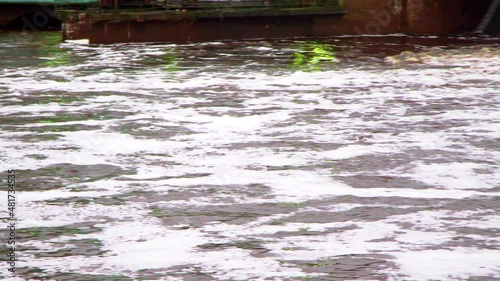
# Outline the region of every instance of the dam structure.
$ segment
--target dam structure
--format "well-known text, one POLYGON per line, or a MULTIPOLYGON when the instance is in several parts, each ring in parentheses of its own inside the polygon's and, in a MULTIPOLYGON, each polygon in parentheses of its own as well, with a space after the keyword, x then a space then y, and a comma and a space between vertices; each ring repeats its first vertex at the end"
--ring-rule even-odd
MULTIPOLYGON (((499 0, 293 0, 94 0, 44 0, 48 3, 37 2, 39 7, 50 5, 54 10, 53 15, 62 23, 61 27, 64 40, 89 39, 90 44, 98 44, 132 42, 193 42, 217 40, 309 37, 316 38, 343 35, 382 35, 400 33, 415 35, 438 35, 474 32, 498 34, 500 27, 499 0)), ((7 0, 12 5, 28 5, 32 0, 7 0)), ((4 24, 8 21, 4 15, 4 24)))

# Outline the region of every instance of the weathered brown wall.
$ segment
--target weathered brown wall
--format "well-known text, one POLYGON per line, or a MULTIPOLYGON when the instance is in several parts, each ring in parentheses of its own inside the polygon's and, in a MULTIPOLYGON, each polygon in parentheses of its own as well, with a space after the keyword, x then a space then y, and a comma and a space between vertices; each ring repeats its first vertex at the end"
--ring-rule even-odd
POLYGON ((464 19, 462 13, 463 0, 444 1, 442 0, 408 0, 408 32, 416 34, 439 34, 451 32, 459 27, 464 19))
MULTIPOLYGON (((177 20, 141 20, 131 19, 127 21, 114 21, 110 20, 90 22, 90 43, 135 42, 173 42, 200 41, 228 39, 269 38, 302 37, 322 37, 340 35, 378 35, 398 33, 417 34, 447 34, 473 30, 481 18, 491 0, 344 0, 346 15, 286 16, 276 16, 217 18, 195 20, 184 17, 177 20)), ((89 23, 80 19, 70 21, 66 21, 64 33, 66 38, 76 39, 86 35, 89 23)))
POLYGON ((362 34, 378 35, 379 34, 388 34, 401 32, 403 23, 404 14, 404 4, 406 0, 344 0, 344 2, 347 14, 340 18, 322 18, 317 26, 328 26, 328 28, 323 28, 317 32, 324 36, 351 34, 357 35, 362 34))
MULTIPOLYGON (((97 22, 92 24, 90 42, 95 43, 130 42, 171 42, 204 41, 227 39, 274 38, 307 37, 316 37, 320 35, 314 33, 314 18, 310 16, 296 16, 292 17, 257 17, 214 19, 185 20, 159 21, 161 20, 118 22, 97 22)), ((76 39, 73 35, 72 39, 76 39)))
POLYGON ((491 0, 408 0, 408 28, 407 33, 418 34, 442 34, 455 33, 467 31, 473 31, 484 15, 491 0))
POLYGON ((473 31, 485 13, 492 0, 344 0, 347 13, 344 17, 340 19, 330 20, 330 30, 334 35, 345 34, 387 34, 400 32, 410 34, 440 34, 457 33, 467 31, 473 31))
POLYGON ((62 32, 63 40, 71 40, 84 39, 89 38, 90 28, 90 24, 86 13, 76 13, 69 16, 65 16, 61 18, 62 24, 62 28, 61 26, 62 32))
POLYGON ((402 27, 402 21, 404 0, 345 0, 345 6, 348 13, 337 23, 336 32, 338 34, 368 34, 373 35, 395 33, 400 32, 402 27))
POLYGON ((159 21, 147 21, 139 22, 133 21, 126 23, 97 22, 92 24, 92 31, 91 42, 97 43, 122 42, 139 42, 150 41, 173 42, 214 40, 223 39, 268 38, 291 37, 320 37, 349 34, 370 34, 374 35, 396 33, 401 32, 405 13, 404 4, 406 0, 345 0, 345 7, 348 12, 344 15, 304 16, 282 17, 259 17, 237 18, 209 19, 193 21, 185 20, 165 22, 159 21))
POLYGON ((473 31, 485 13, 488 6, 492 0, 344 0, 348 13, 341 21, 337 23, 335 30, 345 34, 384 34, 400 32, 410 34, 442 34, 455 33, 467 31, 473 31))

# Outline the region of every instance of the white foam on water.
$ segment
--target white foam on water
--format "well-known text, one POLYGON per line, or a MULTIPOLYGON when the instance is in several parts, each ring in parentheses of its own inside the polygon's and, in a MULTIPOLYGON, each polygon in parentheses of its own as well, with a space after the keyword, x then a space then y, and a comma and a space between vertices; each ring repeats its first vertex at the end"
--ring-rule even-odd
MULTIPOLYGON (((232 68, 218 63, 221 58, 236 60, 240 57, 229 51, 213 58, 191 53, 195 61, 177 62, 181 66, 174 71, 165 71, 164 66, 144 63, 190 46, 203 53, 206 46, 222 46, 223 42, 183 45, 119 45, 95 47, 68 42, 62 47, 85 59, 80 64, 10 69, 0 75, 0 88, 10 94, 2 101, 1 117, 51 116, 70 113, 112 111, 121 116, 91 120, 24 124, 2 129, 0 159, 6 167, 36 170, 52 164, 68 163, 78 165, 108 164, 134 172, 89 182, 74 183, 56 190, 19 192, 19 225, 23 228, 37 227, 92 226, 103 230, 85 234, 64 233, 42 241, 33 239, 25 243, 35 249, 22 254, 30 266, 42 268, 48 272, 67 271, 85 274, 119 274, 138 277, 141 269, 174 273, 180 265, 184 272, 206 271, 216 280, 277 280, 323 275, 309 272, 292 263, 298 261, 336 260, 346 256, 384 255, 392 266, 379 272, 394 280, 431 280, 464 279, 474 276, 495 276, 499 271, 499 250, 477 248, 482 242, 495 247, 499 240, 482 233, 462 234, 459 228, 495 231, 500 223, 498 214, 485 206, 459 211, 446 206, 451 202, 483 199, 489 205, 499 194, 498 152, 488 144, 499 137, 498 91, 494 86, 500 82, 497 59, 432 59, 427 67, 353 67, 341 65, 335 70, 313 71, 248 71, 238 65, 232 68), (231 207, 236 204, 249 205, 271 212, 238 223, 215 220, 197 225, 186 216, 171 225, 151 214, 153 207, 169 212, 173 209, 231 207), (98 239, 106 252, 98 256, 36 257, 35 253, 62 250, 74 239, 98 239), (57 132, 59 138, 40 141, 28 139, 41 128, 61 125, 85 125, 99 127, 91 130, 57 132), (335 218, 343 212, 357 212, 356 208, 397 210, 395 214, 372 219, 350 215, 345 221, 335 218), (56 95, 78 96, 75 102, 19 105, 27 97, 56 95), (343 179, 346 175, 352 179, 386 177, 389 183, 377 181, 380 186, 352 187, 343 179), (269 253, 259 256, 251 248, 235 247, 235 242, 257 241, 269 253), (426 188, 391 187, 391 178, 422 182, 426 188), (332 217, 319 224, 304 214, 327 211, 332 217), (466 237, 480 242, 466 247, 458 243, 456 237, 466 237), (203 195, 184 198, 173 196, 186 191, 203 195), (126 197, 119 205, 98 202, 126 197), (198 58, 214 64, 199 69, 198 58), (265 187, 260 194, 253 194, 252 185, 265 187), (444 61, 453 68, 429 67, 444 61), (146 192, 131 199, 125 195, 135 191, 146 192), (230 246, 202 248, 207 245, 226 244, 230 246), (28 157, 43 153, 47 159, 28 157), (395 204, 376 204, 378 200, 395 204)), ((267 44, 250 46, 243 49, 267 53, 275 50, 267 44)), ((162 280, 179 280, 183 278, 166 277, 162 280)))
POLYGON ((486 250, 463 248, 459 248, 452 251, 443 249, 439 250, 423 250, 417 251, 393 253, 398 259, 400 267, 400 272, 392 273, 393 277, 390 280, 401 280, 401 278, 410 278, 417 281, 424 280, 458 280, 467 278, 471 276, 488 276, 491 278, 497 278, 500 271, 500 266, 497 259, 500 251, 496 250, 486 250))
POLYGON ((77 40, 65 40, 65 43, 71 44, 88 45, 89 45, 89 39, 79 39, 77 40))
POLYGON ((474 170, 478 170, 490 167, 487 165, 483 165, 475 163, 460 163, 456 162, 454 163, 439 164, 435 163, 426 165, 422 163, 416 165, 415 169, 411 175, 414 178, 433 186, 441 187, 451 190, 469 190, 474 189, 478 190, 483 189, 490 189, 500 183, 500 179, 489 174, 483 174, 475 172, 474 170))

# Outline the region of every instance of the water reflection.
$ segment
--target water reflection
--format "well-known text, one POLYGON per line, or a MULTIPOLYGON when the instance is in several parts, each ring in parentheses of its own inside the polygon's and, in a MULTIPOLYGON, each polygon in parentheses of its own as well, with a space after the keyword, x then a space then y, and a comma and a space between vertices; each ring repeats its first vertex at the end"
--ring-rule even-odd
POLYGON ((62 65, 66 65, 70 63, 70 57, 68 54, 69 50, 60 47, 62 40, 60 32, 38 32, 34 33, 28 32, 5 32, 0 34, 0 64, 3 68, 12 67, 18 67, 38 65, 53 67, 62 65))
POLYGON ((181 69, 178 67, 179 61, 178 54, 174 51, 176 50, 168 50, 170 51, 166 51, 164 55, 162 56, 163 62, 163 69, 166 71, 177 71, 181 69))
POLYGON ((47 32, 42 35, 38 38, 37 43, 40 47, 39 48, 39 57, 46 60, 44 64, 49 67, 54 67, 66 65, 70 64, 71 61, 71 57, 68 49, 62 48, 61 47, 62 40, 61 35, 57 32, 51 33, 47 32))
POLYGON ((300 42, 298 47, 298 51, 294 53, 294 57, 293 64, 294 68, 306 71, 318 71, 322 70, 321 63, 334 63, 338 61, 335 56, 334 48, 331 44, 321 43, 314 41, 306 41, 304 42, 300 42))

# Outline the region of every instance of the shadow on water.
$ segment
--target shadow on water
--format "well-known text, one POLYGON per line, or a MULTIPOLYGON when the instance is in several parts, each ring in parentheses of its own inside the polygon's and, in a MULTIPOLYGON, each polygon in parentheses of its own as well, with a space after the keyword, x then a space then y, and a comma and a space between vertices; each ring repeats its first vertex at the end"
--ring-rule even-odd
POLYGON ((0 64, 2 68, 17 67, 29 67, 34 65, 39 66, 54 67, 68 65, 74 62, 69 54, 70 50, 61 47, 62 40, 60 32, 53 32, 48 31, 44 32, 10 32, 0 33, 0 64))

